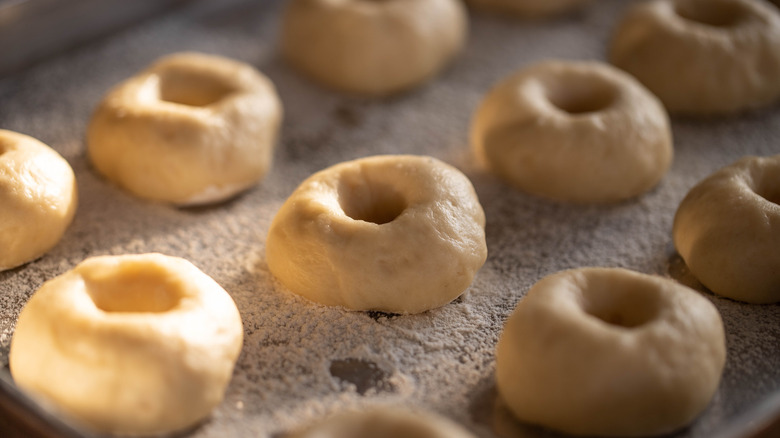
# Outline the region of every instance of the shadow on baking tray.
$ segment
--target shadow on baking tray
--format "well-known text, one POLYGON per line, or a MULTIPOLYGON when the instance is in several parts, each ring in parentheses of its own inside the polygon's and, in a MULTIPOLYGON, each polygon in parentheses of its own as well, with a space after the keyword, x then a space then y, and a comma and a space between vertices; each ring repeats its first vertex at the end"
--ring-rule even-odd
MULTIPOLYGON (((5 438, 103 438, 107 436, 89 433, 72 426, 67 422, 42 408, 18 389, 14 384, 6 362, 0 373, 0 437, 5 438)), ((198 424, 190 428, 174 434, 166 434, 165 438, 181 438, 190 434, 202 425, 198 424)))
MULTIPOLYGON (((471 417, 474 422, 488 427, 499 438, 565 438, 571 436, 546 429, 536 426, 523 423, 513 417, 511 413, 499 397, 495 384, 484 385, 482 392, 475 397, 470 408, 471 417)), ((656 436, 658 438, 670 437, 678 435, 678 433, 656 436)))
POLYGON ((27 397, 14 386, 7 365, 0 372, 0 435, 4 438, 98 438, 81 433, 53 415, 43 410, 34 402, 27 397))
POLYGON ((495 384, 491 384, 483 386, 483 390, 474 398, 470 410, 472 420, 477 423, 489 427, 498 438, 539 438, 548 437, 552 438, 565 437, 567 436, 535 426, 524 424, 515 419, 503 403, 498 395, 495 384))

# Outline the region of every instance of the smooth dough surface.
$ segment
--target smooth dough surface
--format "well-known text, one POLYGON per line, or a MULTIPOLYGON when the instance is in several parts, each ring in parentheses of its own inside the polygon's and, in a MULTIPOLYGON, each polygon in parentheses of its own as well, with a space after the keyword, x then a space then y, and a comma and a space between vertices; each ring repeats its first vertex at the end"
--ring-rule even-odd
POLYGON ((224 200, 257 183, 271 166, 272 154, 282 116, 282 107, 272 83, 250 65, 222 57, 191 52, 183 52, 163 57, 147 69, 117 86, 106 95, 94 113, 87 132, 88 152, 90 160, 101 175, 138 197, 181 205, 207 204, 224 200))
POLYGON ((484 230, 485 216, 472 185, 466 176, 453 167, 431 157, 403 155, 389 155, 364 158, 339 164, 314 174, 304 181, 284 203, 271 224, 266 244, 266 257, 271 272, 291 291, 318 303, 358 310, 376 310, 397 313, 417 313, 445 305, 457 297, 470 285, 475 274, 485 261, 487 253, 484 230))
POLYGON ((474 436, 463 428, 450 420, 435 414, 396 408, 381 408, 377 407, 362 411, 356 411, 340 413, 298 432, 287 436, 287 438, 398 438, 474 438, 474 436))
POLYGON ((726 356, 723 324, 718 311, 706 298, 672 280, 615 268, 582 268, 557 273, 544 278, 533 286, 507 321, 497 346, 496 373, 498 391, 510 410, 521 420, 571 434, 605 436, 644 436, 671 432, 691 422, 709 403, 719 384, 726 356))
POLYGON ((696 278, 714 293, 737 300, 753 303, 769 303, 780 302, 780 154, 769 157, 745 157, 707 177, 692 188, 680 204, 674 219, 673 236, 676 248, 696 278))
POLYGON ((35 138, 7 130, 0 130, 0 271, 11 269, 38 258, 57 244, 72 221, 77 207, 78 192, 74 173, 67 161, 55 151, 35 138))
POLYGON ((523 17, 533 18, 544 17, 564 13, 572 10, 592 0, 466 0, 467 3, 478 9, 506 13, 523 17))
POLYGON ((512 185, 529 193, 561 201, 581 203, 600 203, 615 202, 636 196, 654 187, 668 170, 673 156, 672 141, 668 117, 661 103, 639 83, 628 75, 606 64, 595 62, 549 60, 529 66, 499 82, 485 97, 472 118, 471 129, 471 144, 477 157, 492 171, 512 185))
POLYGON ((291 64, 311 78, 327 86, 347 92, 372 96, 382 96, 405 90, 426 81, 442 70, 464 45, 468 30, 467 12, 460 0, 291 0, 284 15, 281 38, 282 53, 291 64))
POLYGON ((780 12, 771 5, 756 0, 653 0, 633 5, 623 18, 612 39, 609 57, 612 63, 633 75, 659 97, 670 112, 686 114, 723 114, 769 105, 780 97, 780 12))
POLYGON ((137 435, 168 433, 193 425, 205 417, 221 401, 242 345, 243 329, 238 311, 232 299, 217 283, 186 260, 157 254, 94 257, 86 260, 71 270, 47 282, 33 295, 20 314, 12 340, 9 360, 12 376, 20 388, 47 406, 97 432, 137 435))

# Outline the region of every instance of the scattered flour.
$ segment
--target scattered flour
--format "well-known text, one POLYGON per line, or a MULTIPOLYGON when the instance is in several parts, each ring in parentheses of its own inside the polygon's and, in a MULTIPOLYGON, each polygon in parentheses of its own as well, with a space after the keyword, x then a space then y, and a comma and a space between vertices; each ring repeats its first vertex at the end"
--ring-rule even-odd
MULTIPOLYGON (((640 198, 612 206, 586 207, 559 204, 528 196, 508 188, 474 162, 467 145, 469 117, 483 94, 495 81, 527 63, 550 57, 602 59, 613 22, 626 3, 619 0, 602 0, 575 14, 545 22, 525 22, 473 15, 470 40, 464 53, 435 81, 409 93, 379 102, 338 95, 309 83, 280 60, 276 47, 281 0, 263 1, 200 2, 46 62, 18 76, 0 81, 0 126, 40 138, 63 154, 76 170, 81 202, 74 222, 59 245, 36 262, 0 274, 0 358, 7 371, 7 354, 15 319, 29 296, 44 282, 90 256, 156 251, 189 259, 229 291, 240 308, 246 333, 245 344, 224 402, 209 421, 189 433, 193 437, 272 437, 339 409, 372 405, 402 405, 443 413, 483 437, 546 436, 543 431, 514 422, 496 400, 493 378, 494 350, 504 320, 531 285, 545 275, 564 269, 588 265, 619 266, 666 276, 675 265, 671 239, 671 221, 678 202, 696 181, 742 155, 779 153, 780 107, 727 119, 673 122, 677 154, 670 172, 657 188, 640 198), (430 154, 460 168, 472 179, 487 215, 488 260, 468 292, 450 305, 420 315, 402 316, 348 311, 316 305, 289 293, 269 274, 263 255, 266 232, 277 209, 302 179, 317 170, 344 160, 380 153, 430 154), (231 201, 213 207, 178 209, 134 199, 97 177, 86 160, 83 137, 92 110, 107 89, 162 55, 181 50, 201 50, 253 63, 275 82, 285 107, 285 120, 272 171, 257 187, 231 201)), ((719 394, 703 417, 678 436, 706 438, 780 388, 780 306, 750 306, 707 295, 722 312, 728 332, 729 357, 719 394)))

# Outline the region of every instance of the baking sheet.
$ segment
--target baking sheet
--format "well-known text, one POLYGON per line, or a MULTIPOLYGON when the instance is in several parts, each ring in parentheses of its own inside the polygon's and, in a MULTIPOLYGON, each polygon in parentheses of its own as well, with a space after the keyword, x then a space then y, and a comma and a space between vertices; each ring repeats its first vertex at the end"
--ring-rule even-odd
MULTIPOLYGON (((0 360, 7 374, 7 356, 15 319, 29 296, 45 281, 93 255, 156 252, 188 258, 230 292, 242 313, 246 340, 225 400, 207 421, 185 435, 195 437, 272 437, 341 409, 372 405, 401 405, 443 413, 482 437, 532 437, 556 435, 513 420, 496 398, 494 382, 494 348, 504 320, 531 285, 546 274, 581 266, 616 266, 673 277, 701 290, 674 252, 670 226, 677 205, 689 188, 706 175, 746 154, 780 154, 780 107, 737 116, 707 119, 674 118, 675 160, 669 173, 656 189, 637 199, 610 206, 572 206, 534 198, 509 188, 475 164, 467 144, 468 120, 482 96, 494 82, 526 64, 547 58, 603 59, 609 35, 627 0, 600 0, 573 14, 547 21, 526 22, 472 13, 469 43, 462 54, 439 78, 409 93, 385 100, 360 99, 325 90, 301 77, 281 60, 276 45, 282 1, 196 2, 180 10, 50 60, 26 72, 0 80, 0 127, 35 136, 60 152, 72 164, 78 180, 81 203, 73 224, 57 247, 38 260, 0 275, 0 360), (445 307, 419 315, 397 316, 322 307, 288 293, 269 273, 263 255, 265 236, 274 213, 301 180, 315 171, 344 160, 384 153, 429 154, 457 166, 472 179, 487 216, 488 260, 465 295, 445 307), (232 201, 207 208, 179 209, 134 199, 96 176, 84 155, 84 130, 94 107, 108 88, 142 69, 159 56, 182 50, 197 50, 231 57, 253 64, 275 82, 286 111, 273 168, 261 184, 232 201)), ((780 305, 745 305, 703 292, 721 311, 727 331, 728 358, 721 386, 706 412, 690 426, 673 437, 744 436, 760 412, 776 412, 780 380, 780 305)))
POLYGON ((120 0, 0 0, 0 76, 19 71, 35 62, 99 36, 108 34, 156 13, 169 9, 187 0, 136 0, 131 2, 120 0))

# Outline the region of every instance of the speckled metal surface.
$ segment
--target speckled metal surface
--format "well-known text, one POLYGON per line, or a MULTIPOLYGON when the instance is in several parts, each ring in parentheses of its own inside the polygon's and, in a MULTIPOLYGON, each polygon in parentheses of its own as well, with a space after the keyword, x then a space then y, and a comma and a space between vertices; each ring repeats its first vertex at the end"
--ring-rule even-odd
MULTIPOLYGON (((505 319, 532 284, 546 274, 578 266, 618 266, 675 278, 702 291, 675 254, 671 240, 671 224, 676 207, 689 188, 711 172, 747 154, 767 155, 780 153, 780 106, 733 117, 702 119, 674 118, 675 158, 671 170, 657 188, 639 198, 615 205, 582 207, 555 203, 513 191, 473 162, 466 138, 470 116, 486 90, 497 80, 528 63, 546 58, 603 59, 610 32, 627 1, 599 0, 572 14, 548 21, 526 22, 472 13, 469 43, 460 57, 434 81, 408 93, 386 100, 365 100, 324 90, 301 77, 280 59, 276 48, 281 1, 201 2, 48 61, 22 74, 0 80, 0 127, 35 136, 63 154, 77 174, 81 201, 74 223, 58 246, 38 260, 0 275, 0 360, 7 374, 7 355, 16 317, 29 296, 45 281, 65 271, 88 256, 155 251, 188 258, 232 294, 242 313, 246 341, 225 400, 208 420, 185 435, 195 437, 271 437, 347 407, 396 403, 445 414, 482 437, 536 437, 556 434, 515 422, 497 400, 493 378, 495 345, 505 319), (286 292, 268 271, 263 254, 265 236, 274 213, 299 182, 313 172, 340 161, 382 153, 429 154, 457 166, 472 179, 487 215, 488 260, 467 293, 448 306, 419 315, 399 316, 345 311, 313 304, 286 292), (206 208, 180 209, 136 200, 96 176, 85 157, 84 132, 92 110, 108 88, 167 53, 193 49, 232 57, 255 65, 275 82, 285 108, 285 120, 273 168, 261 184, 230 202, 206 208)), ((713 401, 701 417, 674 437, 709 437, 726 430, 733 436, 745 435, 749 425, 744 418, 780 391, 780 305, 744 305, 703 292, 721 310, 727 333, 728 357, 722 383, 713 401)))

